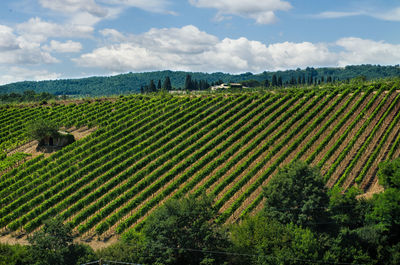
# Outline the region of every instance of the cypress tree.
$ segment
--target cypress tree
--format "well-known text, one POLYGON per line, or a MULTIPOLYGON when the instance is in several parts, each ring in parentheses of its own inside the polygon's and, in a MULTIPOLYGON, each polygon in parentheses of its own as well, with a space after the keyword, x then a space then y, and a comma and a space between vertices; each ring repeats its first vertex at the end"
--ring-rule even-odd
POLYGON ((272 86, 275 87, 278 85, 277 78, 275 74, 272 76, 272 86))
POLYGON ((278 86, 282 87, 283 83, 282 82, 282 77, 280 76, 279 75, 278 80, 277 82, 278 86))
POLYGON ((156 92, 156 88, 155 84, 153 80, 150 80, 149 88, 149 92, 156 92))
POLYGON ((169 76, 167 76, 164 81, 163 85, 162 89, 163 87, 163 89, 169 91, 167 90, 172 90, 172 87, 171 82, 169 76))
POLYGON ((161 90, 162 86, 161 88, 161 81, 159 78, 157 86, 157 90, 161 90))
POLYGON ((184 88, 186 90, 191 90, 192 86, 192 82, 191 77, 188 73, 186 76, 184 88))

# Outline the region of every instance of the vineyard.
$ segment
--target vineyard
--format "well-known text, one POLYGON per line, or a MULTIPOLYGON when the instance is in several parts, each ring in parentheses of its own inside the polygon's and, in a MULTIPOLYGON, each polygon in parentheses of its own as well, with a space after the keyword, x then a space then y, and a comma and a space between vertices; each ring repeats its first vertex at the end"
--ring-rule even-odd
POLYGON ((263 206, 262 188, 277 171, 279 167, 296 159, 303 160, 320 168, 328 187, 339 186, 345 190, 357 184, 365 193, 379 189, 376 176, 379 162, 400 156, 400 85, 393 82, 378 82, 361 85, 345 85, 313 89, 250 93, 162 96, 131 95, 105 100, 85 100, 80 102, 48 105, 28 105, 0 106, 0 148, 9 154, 0 162, 0 228, 3 233, 29 233, 39 228, 45 219, 59 216, 74 227, 74 231, 84 239, 96 235, 103 238, 122 233, 130 228, 140 226, 155 208, 170 198, 178 198, 192 192, 198 196, 204 192, 214 197, 214 206, 220 213, 217 219, 218 223, 233 222, 263 206), (62 125, 67 130, 94 128, 91 134, 51 154, 32 156, 14 150, 27 142, 24 133, 27 122, 38 118, 49 119, 62 125))

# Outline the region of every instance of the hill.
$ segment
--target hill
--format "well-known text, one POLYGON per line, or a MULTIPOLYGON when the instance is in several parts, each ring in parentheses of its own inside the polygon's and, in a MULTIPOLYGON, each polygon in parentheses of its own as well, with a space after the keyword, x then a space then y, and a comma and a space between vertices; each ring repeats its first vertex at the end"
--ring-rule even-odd
POLYGON ((142 73, 130 73, 107 77, 93 77, 78 79, 73 79, 42 81, 27 81, 9 84, 0 86, 0 94, 11 93, 22 93, 28 90, 32 90, 37 93, 46 92, 57 95, 101 96, 117 95, 121 94, 138 93, 141 87, 149 84, 150 80, 158 81, 162 81, 169 75, 173 87, 178 89, 184 87, 185 78, 187 74, 191 75, 192 79, 201 80, 205 80, 209 83, 216 82, 220 80, 224 82, 239 82, 249 80, 254 80, 262 83, 266 80, 272 81, 273 74, 282 78, 283 83, 288 83, 299 78, 319 80, 326 80, 329 78, 341 81, 363 76, 368 80, 390 77, 396 77, 400 76, 400 66, 363 65, 357 66, 347 66, 343 68, 311 68, 272 72, 265 72, 258 74, 246 73, 235 75, 224 73, 197 73, 177 71, 161 71, 142 73))
POLYGON ((13 146, 25 143, 24 130, 26 123, 35 118, 45 118, 57 122, 70 129, 93 127, 91 134, 54 153, 38 155, 24 163, 2 172, 0 178, 0 225, 2 233, 28 233, 38 228, 44 220, 58 215, 73 226, 75 231, 85 238, 95 236, 108 237, 142 224, 150 212, 170 198, 178 198, 189 193, 200 195, 204 191, 214 197, 214 207, 220 211, 218 222, 232 222, 262 206, 262 188, 277 171, 278 167, 298 158, 319 166, 329 187, 340 186, 345 190, 356 184, 367 193, 379 190, 376 175, 379 162, 399 156, 400 152, 400 83, 382 81, 372 83, 320 87, 316 89, 288 90, 260 93, 217 94, 173 96, 164 94, 159 96, 133 95, 110 99, 80 101, 73 103, 56 103, 52 105, 30 105, 0 106, 1 146, 11 156, 13 146))

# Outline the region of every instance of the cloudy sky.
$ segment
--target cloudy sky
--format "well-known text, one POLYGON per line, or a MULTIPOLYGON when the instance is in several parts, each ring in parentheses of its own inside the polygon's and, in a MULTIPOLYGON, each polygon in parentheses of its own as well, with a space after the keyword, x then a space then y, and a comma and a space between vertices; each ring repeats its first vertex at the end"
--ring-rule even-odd
POLYGON ((341 66, 359 64, 371 64, 392 65, 400 63, 400 0, 394 0, 114 0, 0 0, 0 84, 24 80, 37 80, 84 77, 95 75, 113 75, 118 73, 152 71, 165 69, 210 72, 219 71, 233 73, 269 71, 323 66, 341 66))

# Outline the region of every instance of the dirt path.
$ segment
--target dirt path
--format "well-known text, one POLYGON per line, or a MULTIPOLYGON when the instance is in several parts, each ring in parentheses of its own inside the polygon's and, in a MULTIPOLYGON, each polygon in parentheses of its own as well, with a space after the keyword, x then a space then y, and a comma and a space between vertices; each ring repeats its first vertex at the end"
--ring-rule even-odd
MULTIPOLYGON (((74 241, 75 244, 84 244, 89 245, 94 251, 99 250, 110 246, 113 244, 117 243, 119 239, 119 236, 114 236, 105 241, 95 240, 88 241, 81 238, 75 238, 74 241)), ((27 236, 17 237, 12 236, 11 234, 7 234, 7 235, 0 236, 0 243, 2 244, 17 245, 15 244, 24 245, 30 245, 30 244, 27 239, 27 236)))

